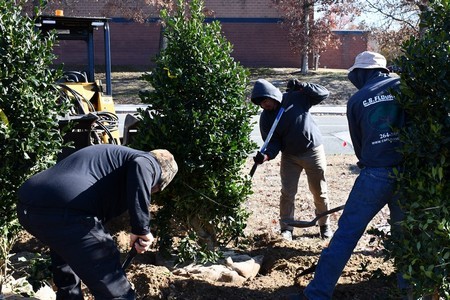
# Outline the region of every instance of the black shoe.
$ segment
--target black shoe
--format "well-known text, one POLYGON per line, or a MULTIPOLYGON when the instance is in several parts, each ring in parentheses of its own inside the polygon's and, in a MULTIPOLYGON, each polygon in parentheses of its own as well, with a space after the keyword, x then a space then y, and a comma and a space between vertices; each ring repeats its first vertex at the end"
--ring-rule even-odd
POLYGON ((331 239, 333 235, 333 231, 331 230, 330 225, 325 224, 320 226, 320 235, 322 239, 331 239))

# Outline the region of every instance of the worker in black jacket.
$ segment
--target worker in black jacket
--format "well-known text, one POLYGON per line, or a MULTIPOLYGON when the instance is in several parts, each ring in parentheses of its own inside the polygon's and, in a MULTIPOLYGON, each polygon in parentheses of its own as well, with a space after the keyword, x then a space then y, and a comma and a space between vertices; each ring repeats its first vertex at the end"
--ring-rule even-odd
MULTIPOLYGON (((318 84, 301 82, 294 80, 288 81, 288 92, 282 94, 278 89, 265 79, 258 79, 254 85, 250 101, 264 109, 260 117, 260 128, 262 139, 266 139, 282 105, 286 108, 263 154, 259 153, 255 156, 255 163, 259 164, 275 158, 281 150, 282 153, 280 171, 281 182, 282 186, 280 200, 280 227, 282 237, 287 240, 292 240, 293 227, 282 221, 290 221, 294 220, 295 197, 298 189, 300 174, 305 170, 309 188, 312 193, 317 214, 322 213, 328 210, 328 199, 326 177, 326 158, 321 133, 309 110, 313 106, 328 98, 329 92, 326 88, 318 84)), ((331 238, 332 232, 327 216, 318 220, 321 238, 326 239, 331 238)))
POLYGON ((19 189, 18 218, 25 229, 49 247, 51 251, 53 279, 58 288, 57 299, 83 299, 81 288, 81 281, 87 286, 96 299, 135 299, 135 294, 120 265, 120 254, 111 236, 104 228, 104 223, 127 211, 130 217, 131 232, 130 237, 130 246, 135 247, 138 254, 147 251, 154 239, 150 231, 150 214, 149 210, 151 194, 164 189, 177 173, 178 167, 172 155, 167 150, 141 151, 122 146, 102 144, 86 147, 65 158, 52 167, 29 178, 19 189))

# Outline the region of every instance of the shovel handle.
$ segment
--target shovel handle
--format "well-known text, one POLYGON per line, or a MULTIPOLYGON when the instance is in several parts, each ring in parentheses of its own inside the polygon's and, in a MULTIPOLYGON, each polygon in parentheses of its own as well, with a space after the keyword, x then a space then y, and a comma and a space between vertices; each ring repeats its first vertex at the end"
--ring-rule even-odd
MULTIPOLYGON (((261 146, 260 151, 261 154, 265 154, 266 149, 279 122, 285 110, 285 108, 283 105, 279 110, 275 119, 267 136, 265 140, 263 145, 261 146)), ((255 163, 252 168, 250 172, 250 175, 252 178, 256 170, 258 164, 256 163, 255 163)), ((287 108, 290 109, 291 107, 287 108)))
POLYGON ((341 205, 341 206, 336 207, 327 211, 323 212, 319 214, 318 213, 315 219, 316 221, 322 217, 327 215, 341 210, 344 209, 345 205, 341 205))
POLYGON ((135 247, 134 248, 134 244, 133 246, 129 251, 126 256, 125 260, 122 265, 122 269, 125 271, 129 266, 134 257, 137 255, 137 251, 135 247))
POLYGON ((250 177, 254 177, 253 176, 256 170, 258 164, 256 163, 255 162, 250 172, 250 177))

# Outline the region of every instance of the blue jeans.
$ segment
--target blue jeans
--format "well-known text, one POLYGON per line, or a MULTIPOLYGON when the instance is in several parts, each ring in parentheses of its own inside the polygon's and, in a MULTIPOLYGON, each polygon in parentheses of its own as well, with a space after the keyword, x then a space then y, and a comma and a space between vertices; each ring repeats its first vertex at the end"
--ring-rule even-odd
POLYGON ((398 204, 398 198, 395 194, 396 179, 395 179, 391 168, 363 168, 356 180, 345 206, 345 208, 338 222, 338 228, 329 244, 328 248, 323 249, 315 271, 315 276, 305 289, 304 294, 309 300, 332 299, 332 295, 336 284, 341 274, 353 251, 362 235, 365 231, 368 224, 381 209, 387 204, 390 210, 390 219, 391 229, 394 234, 399 228, 398 222, 402 220, 404 215, 398 204))

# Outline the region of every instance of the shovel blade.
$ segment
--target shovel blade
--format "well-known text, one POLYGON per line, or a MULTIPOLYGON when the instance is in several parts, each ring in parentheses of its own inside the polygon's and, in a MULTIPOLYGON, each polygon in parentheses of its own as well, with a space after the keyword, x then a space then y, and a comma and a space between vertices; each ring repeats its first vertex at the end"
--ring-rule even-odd
POLYGON ((289 226, 302 228, 315 226, 318 220, 323 217, 332 213, 334 213, 343 209, 344 209, 345 205, 340 205, 342 206, 339 206, 329 210, 316 215, 316 217, 311 221, 305 221, 293 220, 281 219, 280 221, 289 226))

